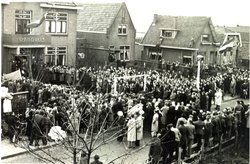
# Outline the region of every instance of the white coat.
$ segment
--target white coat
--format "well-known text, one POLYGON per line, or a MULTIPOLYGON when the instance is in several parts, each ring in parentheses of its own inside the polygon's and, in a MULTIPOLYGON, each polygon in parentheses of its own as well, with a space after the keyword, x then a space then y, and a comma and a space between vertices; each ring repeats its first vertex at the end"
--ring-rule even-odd
POLYGON ((127 137, 127 141, 136 141, 136 122, 135 118, 131 118, 128 122, 127 124, 128 130, 127 137))
POLYGON ((158 123, 159 115, 158 113, 155 113, 153 116, 151 127, 151 132, 157 132, 158 130, 158 125, 159 121, 158 123))
POLYGON ((222 92, 221 91, 217 91, 215 94, 215 105, 217 105, 221 106, 222 100, 222 92))
POLYGON ((136 136, 137 140, 139 140, 143 139, 143 119, 144 119, 140 114, 136 119, 136 136))

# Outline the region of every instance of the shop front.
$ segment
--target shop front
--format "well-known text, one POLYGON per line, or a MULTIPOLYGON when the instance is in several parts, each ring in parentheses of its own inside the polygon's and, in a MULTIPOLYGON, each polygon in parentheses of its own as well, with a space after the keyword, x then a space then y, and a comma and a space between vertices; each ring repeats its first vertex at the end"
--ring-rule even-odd
POLYGON ((7 73, 12 72, 19 69, 22 71, 22 75, 24 76, 31 77, 35 77, 38 73, 39 67, 43 64, 46 45, 47 46, 51 44, 51 40, 50 36, 44 35, 12 35, 4 34, 3 37, 2 59, 2 73, 7 73))

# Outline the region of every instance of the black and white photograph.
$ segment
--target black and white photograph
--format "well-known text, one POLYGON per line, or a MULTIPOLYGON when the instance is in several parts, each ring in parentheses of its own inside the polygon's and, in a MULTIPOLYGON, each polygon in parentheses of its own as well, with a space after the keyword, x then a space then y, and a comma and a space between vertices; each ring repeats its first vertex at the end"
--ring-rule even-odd
POLYGON ((197 164, 249 164, 250 92, 250 64, 250 35, 249 2, 245 0, 127 0, 83 0, 69 1, 37 0, 33 1, 3 0, 1 4, 1 57, 0 61, 1 83, 1 122, 0 163, 7 164, 197 164))

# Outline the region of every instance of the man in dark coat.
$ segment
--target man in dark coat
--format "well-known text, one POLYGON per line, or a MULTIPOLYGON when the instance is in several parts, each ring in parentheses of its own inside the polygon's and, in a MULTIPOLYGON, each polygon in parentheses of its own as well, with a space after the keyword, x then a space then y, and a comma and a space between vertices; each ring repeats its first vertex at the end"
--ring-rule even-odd
POLYGON ((205 92, 202 92, 200 99, 200 107, 202 110, 206 110, 207 108, 207 98, 205 92))
POLYGON ((172 162, 173 155, 174 149, 175 134, 172 130, 171 132, 171 127, 173 127, 173 124, 168 124, 166 129, 164 128, 162 129, 160 137, 161 141, 161 145, 163 150, 162 152, 163 160, 163 164, 168 164, 172 162), (169 157, 169 158, 166 157, 170 156, 169 157))
POLYGON ((175 116, 176 118, 176 113, 175 106, 171 105, 169 108, 169 109, 166 116, 166 124, 173 124, 175 127, 176 121, 175 116))
POLYGON ((43 114, 44 116, 44 111, 39 111, 37 110, 35 114, 33 122, 32 131, 31 137, 29 145, 33 145, 33 141, 35 140, 35 146, 39 146, 39 141, 41 138, 44 145, 46 145, 47 144, 45 134, 44 136, 43 132, 45 121, 44 117, 43 114))
POLYGON ((201 141, 203 137, 204 133, 205 124, 204 121, 202 121, 201 117, 198 117, 198 121, 195 121, 194 123, 196 131, 196 139, 198 144, 197 145, 196 150, 199 151, 201 147, 201 141))
POLYGON ((151 135, 153 136, 152 137, 151 144, 149 150, 149 158, 150 160, 151 158, 152 164, 158 164, 161 156, 162 151, 161 144, 161 140, 158 138, 156 133, 155 133, 151 135))
POLYGON ((209 115, 207 115, 206 118, 205 122, 204 120, 205 126, 204 132, 205 146, 204 144, 205 148, 210 146, 209 141, 209 140, 212 136, 212 131, 213 125, 210 119, 212 117, 209 115))
POLYGON ((192 147, 194 139, 195 131, 195 127, 192 123, 192 119, 190 118, 189 118, 186 125, 188 137, 187 136, 188 142, 187 141, 188 152, 188 156, 189 158, 192 153, 192 147))
POLYGON ((16 141, 13 140, 14 135, 17 133, 17 128, 16 130, 17 124, 17 119, 14 114, 13 112, 12 114, 10 114, 6 115, 5 120, 5 121, 8 125, 8 135, 11 143, 16 141))
POLYGON ((27 135, 29 140, 31 139, 32 130, 34 113, 33 111, 30 111, 28 115, 29 115, 26 119, 27 123, 26 134, 27 135))
POLYGON ((118 118, 117 122, 119 127, 119 131, 117 139, 118 142, 122 142, 125 132, 124 129, 125 131, 125 119, 122 111, 119 111, 117 112, 118 118))
POLYGON ((181 159, 184 159, 185 155, 186 157, 187 149, 186 151, 187 146, 188 130, 184 125, 184 121, 181 120, 179 123, 180 125, 178 128, 181 134, 180 142, 180 146, 182 149, 181 159))
POLYGON ((221 127, 220 121, 218 115, 218 114, 216 111, 213 115, 212 121, 213 127, 212 131, 212 135, 214 139, 213 142, 214 140, 214 144, 218 143, 220 139, 220 135, 221 127))

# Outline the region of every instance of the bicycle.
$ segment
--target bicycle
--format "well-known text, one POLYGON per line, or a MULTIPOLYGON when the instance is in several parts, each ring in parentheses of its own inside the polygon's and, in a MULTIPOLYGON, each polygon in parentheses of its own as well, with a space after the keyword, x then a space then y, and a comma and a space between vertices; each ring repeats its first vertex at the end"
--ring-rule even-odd
POLYGON ((22 121, 20 116, 22 115, 17 115, 17 121, 15 129, 14 134, 12 141, 14 144, 18 144, 20 140, 21 141, 26 139, 23 138, 25 138, 27 126, 27 122, 22 121))

